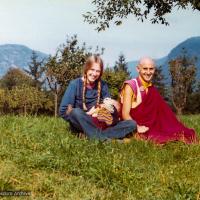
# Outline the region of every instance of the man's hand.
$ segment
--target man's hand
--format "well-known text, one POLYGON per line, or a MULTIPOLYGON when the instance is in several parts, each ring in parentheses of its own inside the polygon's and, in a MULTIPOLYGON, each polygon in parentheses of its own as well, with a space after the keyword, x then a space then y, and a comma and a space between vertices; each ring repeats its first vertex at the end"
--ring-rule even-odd
POLYGON ((143 126, 141 126, 137 125, 137 132, 140 133, 144 133, 148 131, 149 129, 149 127, 143 126))

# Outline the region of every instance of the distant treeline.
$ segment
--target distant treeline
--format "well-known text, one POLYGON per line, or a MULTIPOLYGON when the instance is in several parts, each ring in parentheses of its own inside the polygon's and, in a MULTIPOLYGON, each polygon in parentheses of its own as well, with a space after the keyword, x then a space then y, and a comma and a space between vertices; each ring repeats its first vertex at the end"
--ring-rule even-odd
MULTIPOLYGON (((57 116, 58 112, 59 103, 66 87, 72 79, 79 77, 82 73, 82 67, 87 57, 93 53, 102 55, 104 50, 97 47, 93 50, 84 44, 81 47, 76 36, 72 36, 58 49, 54 56, 50 56, 47 61, 45 60, 39 60, 35 52, 33 50, 31 61, 28 66, 28 70, 21 70, 18 68, 10 68, 4 76, 0 80, 0 114, 21 114, 25 115, 30 114, 34 114, 52 115, 57 116)), ((195 58, 189 58, 186 51, 183 51, 183 54, 169 62, 169 69, 171 76, 171 85, 165 85, 165 78, 159 65, 157 68, 154 80, 154 85, 157 87, 161 94, 178 114, 186 113, 190 114, 200 113, 200 81, 196 79, 196 73, 197 69, 195 65, 195 58)), ((103 78, 108 84, 112 97, 118 99, 119 89, 124 81, 131 78, 127 67, 127 63, 123 54, 120 54, 118 59, 115 63, 115 66, 111 68, 106 68, 103 75, 103 78)))

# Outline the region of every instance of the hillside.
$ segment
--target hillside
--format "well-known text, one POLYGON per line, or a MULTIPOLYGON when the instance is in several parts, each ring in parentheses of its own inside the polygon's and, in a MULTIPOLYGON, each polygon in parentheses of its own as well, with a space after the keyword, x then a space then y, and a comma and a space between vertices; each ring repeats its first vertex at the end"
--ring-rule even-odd
MULTIPOLYGON (((28 64, 30 61, 32 54, 33 50, 23 45, 13 44, 7 44, 3 45, 0 45, 0 76, 4 75, 6 72, 10 67, 18 67, 22 69, 25 68, 27 68, 28 64)), ((41 60, 47 58, 48 56, 47 54, 37 51, 35 51, 37 55, 39 60, 41 60)))
MULTIPOLYGON (((169 79, 168 63, 169 61, 178 57, 183 54, 183 50, 184 48, 187 52, 187 55, 190 57, 196 57, 197 59, 196 65, 197 67, 197 78, 200 79, 200 37, 192 37, 182 42, 172 49, 167 56, 164 57, 159 59, 155 59, 157 67, 158 66, 162 66, 163 74, 169 79)), ((139 61, 129 61, 128 64, 129 71, 131 71, 131 75, 134 76, 138 75, 137 74, 135 67, 138 62, 139 61)))
MULTIPOLYGON (((9 68, 12 67, 18 67, 22 69, 27 67, 31 57, 33 50, 23 45, 15 44, 6 44, 4 45, 0 45, 0 76, 4 75, 9 68)), ((155 59, 157 66, 162 66, 163 72, 163 73, 168 80, 169 80, 168 62, 173 59, 174 59, 182 54, 183 48, 187 50, 187 52, 188 56, 192 57, 196 57, 197 59, 196 65, 198 69, 197 72, 197 78, 200 79, 200 37, 192 37, 182 42, 172 49, 169 53, 169 54, 164 57, 157 59, 155 59)), ((135 67, 138 62, 139 61, 129 61, 128 64, 129 72, 130 70, 133 77, 137 75, 137 73, 135 69, 135 67)), ((38 56, 40 60, 47 58, 48 58, 48 55, 44 53, 37 51, 35 51, 38 56)))

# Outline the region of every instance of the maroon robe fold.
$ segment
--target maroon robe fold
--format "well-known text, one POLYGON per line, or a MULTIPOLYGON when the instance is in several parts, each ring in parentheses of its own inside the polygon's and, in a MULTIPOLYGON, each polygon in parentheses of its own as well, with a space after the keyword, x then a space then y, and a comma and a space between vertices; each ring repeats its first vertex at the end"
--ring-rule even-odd
MULTIPOLYGON (((197 143, 198 141, 197 135, 196 135, 194 130, 186 127, 180 122, 179 122, 169 106, 164 100, 154 86, 149 86, 147 94, 141 94, 142 98, 142 102, 135 108, 131 108, 130 114, 132 119, 136 121, 138 125, 143 125, 149 127, 149 130, 145 133, 139 133, 139 136, 141 139, 150 140, 158 144, 163 144, 172 141, 182 141, 188 144, 193 143, 197 143)), ((135 81, 131 80, 124 82, 130 85, 135 94, 136 90, 135 81)), ((141 82, 137 79, 139 87, 141 86, 141 82)))

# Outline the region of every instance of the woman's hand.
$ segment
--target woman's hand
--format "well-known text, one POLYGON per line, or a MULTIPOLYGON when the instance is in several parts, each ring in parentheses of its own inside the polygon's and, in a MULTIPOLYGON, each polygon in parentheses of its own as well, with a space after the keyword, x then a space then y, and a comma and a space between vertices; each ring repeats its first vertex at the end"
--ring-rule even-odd
POLYGON ((87 112, 85 113, 94 117, 93 115, 95 114, 96 110, 95 106, 94 106, 87 112))
POLYGON ((66 115, 69 115, 73 109, 72 105, 70 103, 67 107, 66 111, 66 115))

